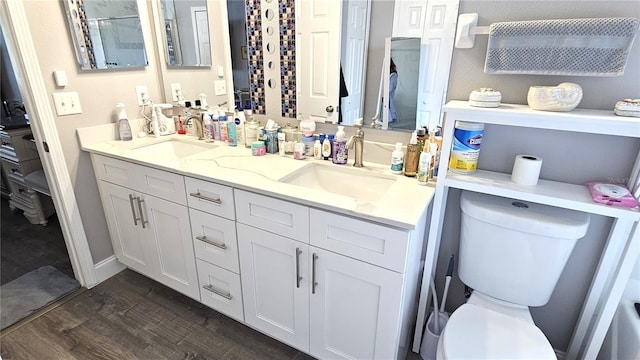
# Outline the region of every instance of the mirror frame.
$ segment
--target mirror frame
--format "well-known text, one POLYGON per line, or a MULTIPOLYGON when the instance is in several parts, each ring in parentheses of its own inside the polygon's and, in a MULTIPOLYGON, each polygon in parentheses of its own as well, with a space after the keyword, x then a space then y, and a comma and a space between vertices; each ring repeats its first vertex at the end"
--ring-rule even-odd
MULTIPOLYGON (((169 19, 165 19, 163 4, 168 1, 172 1, 175 9, 176 4, 176 0, 158 0, 158 13, 159 19, 154 19, 153 22, 159 22, 164 26, 159 37, 162 38, 164 58, 167 67, 172 68, 212 68, 212 62, 211 57, 212 51, 211 40, 211 27, 209 21, 209 10, 210 6, 206 0, 201 1, 207 10, 207 29, 209 40, 209 45, 208 49, 210 56, 210 64, 183 64, 182 61, 179 63, 171 63, 171 58, 167 33, 168 32, 167 28, 169 19)), ((182 40, 179 35, 178 38, 181 40, 177 41, 180 52, 182 51, 181 46, 182 40)), ((179 29, 175 29, 175 33, 179 33, 179 29)), ((174 41, 174 47, 176 46, 174 41)), ((174 23, 175 19, 173 19, 174 23)))

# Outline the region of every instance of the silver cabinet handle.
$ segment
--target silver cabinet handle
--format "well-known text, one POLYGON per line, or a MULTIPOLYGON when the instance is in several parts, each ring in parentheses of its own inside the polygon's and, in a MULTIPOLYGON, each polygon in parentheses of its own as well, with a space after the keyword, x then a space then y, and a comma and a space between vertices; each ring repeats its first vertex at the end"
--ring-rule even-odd
POLYGON ((227 248, 226 244, 223 243, 221 244, 208 239, 206 236, 196 236, 196 239, 206 243, 224 250, 228 249, 227 248))
POLYGON ((303 278, 300 275, 300 262, 299 260, 300 254, 303 252, 299 249, 301 248, 296 248, 296 287, 299 288, 300 288, 300 283, 303 278))
POLYGON ((203 285, 202 288, 215 294, 230 300, 232 299, 232 295, 230 293, 224 292, 215 288, 211 285, 203 285))
POLYGON ((130 203, 131 207, 132 214, 134 222, 134 226, 137 226, 137 223, 138 219, 136 215, 135 210, 134 204, 133 202, 135 198, 132 194, 129 194, 130 203))
POLYGON ((190 193, 190 196, 194 197, 211 202, 218 204, 221 204, 222 202, 220 198, 213 198, 206 196, 203 195, 198 192, 196 193, 190 193))
POLYGON ((140 218, 142 227, 143 229, 147 227, 144 225, 148 224, 148 221, 144 219, 144 214, 142 206, 142 203, 146 200, 139 198, 141 197, 136 197, 140 214, 140 218))
POLYGON ((315 253, 313 253, 312 258, 312 294, 315 294, 316 288, 316 287, 318 284, 316 280, 316 264, 318 257, 319 256, 315 253))

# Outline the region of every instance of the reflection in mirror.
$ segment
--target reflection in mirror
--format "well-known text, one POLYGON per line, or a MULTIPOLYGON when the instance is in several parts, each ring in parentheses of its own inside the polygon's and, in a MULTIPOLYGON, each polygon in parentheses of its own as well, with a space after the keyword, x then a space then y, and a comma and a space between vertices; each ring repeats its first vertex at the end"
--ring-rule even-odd
POLYGON ((142 67, 148 65, 139 14, 136 0, 86 0, 82 1, 70 0, 63 0, 78 61, 82 70, 142 67))
POLYGON ((164 26, 165 51, 167 64, 171 66, 190 66, 194 67, 203 66, 211 66, 211 51, 206 0, 191 0, 187 1, 173 0, 160 0, 162 12, 162 22, 164 26))

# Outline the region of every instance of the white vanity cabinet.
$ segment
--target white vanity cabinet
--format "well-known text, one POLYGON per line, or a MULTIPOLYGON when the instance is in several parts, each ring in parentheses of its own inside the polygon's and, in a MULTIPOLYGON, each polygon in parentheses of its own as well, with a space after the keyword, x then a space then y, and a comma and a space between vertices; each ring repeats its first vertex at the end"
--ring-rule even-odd
POLYGON ((189 217, 186 202, 184 180, 182 176, 111 158, 93 154, 93 164, 98 182, 104 210, 115 254, 119 261, 133 269, 190 297, 200 300, 189 217))
POLYGON ((237 226, 245 316, 245 321, 260 331, 321 359, 357 358, 368 359, 395 359, 405 357, 410 322, 414 317, 412 302, 416 293, 418 267, 422 232, 401 230, 291 203, 236 189, 237 226))

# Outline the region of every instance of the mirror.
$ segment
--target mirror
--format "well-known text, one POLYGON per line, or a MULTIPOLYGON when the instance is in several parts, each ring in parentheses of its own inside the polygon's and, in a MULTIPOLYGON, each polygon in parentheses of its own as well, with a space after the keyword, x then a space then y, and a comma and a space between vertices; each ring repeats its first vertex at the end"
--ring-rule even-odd
POLYGON ((139 10, 136 0, 63 0, 78 61, 82 70, 131 68, 148 66, 148 63, 139 15, 139 10))
POLYGON ((164 36, 166 61, 168 66, 203 67, 211 66, 212 62, 207 9, 207 4, 206 0, 192 0, 188 1, 172 0, 160 0, 162 22, 164 26, 164 36))

